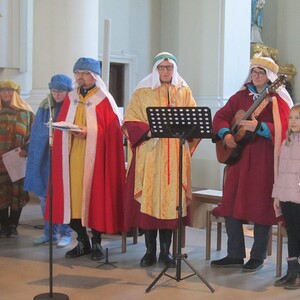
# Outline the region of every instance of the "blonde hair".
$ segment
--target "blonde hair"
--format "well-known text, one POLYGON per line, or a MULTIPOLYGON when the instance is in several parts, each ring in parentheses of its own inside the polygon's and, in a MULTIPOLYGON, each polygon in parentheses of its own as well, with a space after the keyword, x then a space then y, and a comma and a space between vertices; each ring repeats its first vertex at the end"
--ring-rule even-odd
MULTIPOLYGON (((292 132, 289 127, 286 133, 286 145, 289 145, 291 141, 291 136, 293 132, 292 132)), ((291 108, 290 113, 293 111, 299 112, 298 113, 300 116, 300 104, 296 104, 291 108)))

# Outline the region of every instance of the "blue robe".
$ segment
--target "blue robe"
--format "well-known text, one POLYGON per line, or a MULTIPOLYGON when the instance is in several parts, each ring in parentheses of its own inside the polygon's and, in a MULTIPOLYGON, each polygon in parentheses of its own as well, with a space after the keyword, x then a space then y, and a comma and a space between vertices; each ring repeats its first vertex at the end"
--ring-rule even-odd
POLYGON ((49 134, 49 128, 44 124, 49 122, 50 115, 49 108, 49 100, 50 100, 53 118, 53 121, 55 121, 62 105, 62 103, 56 103, 50 94, 41 102, 36 115, 34 122, 32 126, 29 146, 28 153, 26 173, 25 178, 24 185, 24 189, 33 193, 40 197, 46 197, 48 184, 50 165, 50 157, 49 134))

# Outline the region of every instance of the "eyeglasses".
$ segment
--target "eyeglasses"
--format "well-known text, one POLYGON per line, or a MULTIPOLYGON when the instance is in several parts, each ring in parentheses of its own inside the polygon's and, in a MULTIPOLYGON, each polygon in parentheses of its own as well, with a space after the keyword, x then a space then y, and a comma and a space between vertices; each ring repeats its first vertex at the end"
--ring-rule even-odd
POLYGON ((51 92, 54 94, 58 94, 63 95, 61 94, 67 93, 67 91, 61 90, 51 89, 51 92))
POLYGON ((90 75, 90 72, 86 71, 76 71, 75 74, 75 76, 85 76, 90 75))
POLYGON ((0 92, 7 93, 13 93, 14 91, 14 89, 8 88, 2 88, 1 90, 0 88, 0 92))
POLYGON ((169 71, 173 70, 173 65, 161 65, 157 66, 157 69, 160 71, 166 70, 169 71))
POLYGON ((262 71, 254 71, 254 70, 250 73, 253 75, 255 75, 259 77, 262 77, 266 75, 266 73, 262 71))

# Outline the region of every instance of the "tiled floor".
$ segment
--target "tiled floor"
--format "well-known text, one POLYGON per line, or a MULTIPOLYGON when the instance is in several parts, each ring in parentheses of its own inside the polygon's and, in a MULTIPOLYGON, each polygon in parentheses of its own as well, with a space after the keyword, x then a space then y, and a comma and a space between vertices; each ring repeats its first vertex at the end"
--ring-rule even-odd
MULTIPOLYGON (((137 245, 133 245, 131 238, 128 238, 127 253, 121 253, 121 238, 117 236, 104 236, 103 247, 108 249, 109 256, 107 260, 116 266, 104 265, 90 260, 89 255, 75 259, 64 259, 64 253, 76 244, 75 234, 71 245, 66 249, 53 248, 53 284, 50 284, 49 265, 49 248, 45 246, 33 246, 32 241, 43 232, 40 228, 42 222, 40 208, 38 203, 32 202, 24 208, 20 222, 18 238, 0 238, 0 300, 28 300, 44 293, 50 295, 50 285, 53 293, 61 293, 73 300, 93 299, 126 299, 130 300, 141 299, 183 299, 187 300, 200 299, 273 299, 299 299, 300 290, 290 291, 272 286, 275 279, 275 266, 276 244, 274 240, 273 245, 273 255, 266 259, 264 267, 255 274, 243 274, 240 269, 221 269, 211 268, 205 258, 205 229, 188 228, 186 235, 186 247, 181 250, 188 255, 188 263, 199 272, 200 276, 215 290, 214 294, 197 275, 183 279, 191 273, 191 268, 182 260, 180 276, 176 276, 175 269, 169 269, 167 273, 182 280, 178 281, 163 275, 148 293, 144 292, 160 273, 162 269, 158 266, 143 269, 139 267, 139 262, 145 251, 144 242, 144 237, 139 237, 137 245)), ((219 252, 215 251, 215 230, 212 236, 213 242, 212 259, 222 258, 226 253, 226 234, 223 234, 223 249, 219 252)), ((246 241, 247 245, 251 245, 252 237, 247 237, 246 241)), ((286 244, 284 244, 284 258, 286 255, 286 244)), ((283 273, 285 273, 285 262, 283 262, 283 273)))

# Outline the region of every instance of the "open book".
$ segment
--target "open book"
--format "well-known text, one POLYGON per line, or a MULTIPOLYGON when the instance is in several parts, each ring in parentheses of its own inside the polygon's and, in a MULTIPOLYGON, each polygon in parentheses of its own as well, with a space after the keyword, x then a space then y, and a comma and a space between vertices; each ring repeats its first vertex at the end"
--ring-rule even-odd
MULTIPOLYGON (((81 131, 80 127, 74 124, 63 121, 59 121, 61 122, 53 122, 52 125, 53 129, 65 130, 70 131, 81 131)), ((47 124, 46 122, 46 126, 49 127, 49 121, 47 124)))

